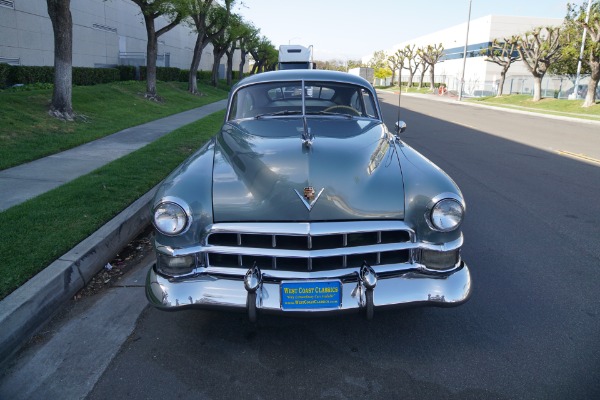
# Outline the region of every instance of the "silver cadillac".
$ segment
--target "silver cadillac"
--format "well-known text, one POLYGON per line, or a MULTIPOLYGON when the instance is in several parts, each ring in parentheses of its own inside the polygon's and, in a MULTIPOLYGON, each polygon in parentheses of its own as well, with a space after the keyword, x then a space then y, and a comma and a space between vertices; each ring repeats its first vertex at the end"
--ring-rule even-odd
POLYGON ((145 285, 149 303, 162 310, 181 310, 191 308, 243 311, 254 322, 259 314, 309 315, 360 312, 371 320, 375 309, 403 306, 457 306, 468 300, 471 292, 470 271, 461 257, 463 238, 460 228, 465 212, 464 198, 453 180, 429 160, 399 139, 407 125, 398 120, 392 133, 385 127, 374 88, 365 79, 347 73, 313 70, 294 70, 263 73, 243 79, 231 91, 222 130, 172 173, 160 186, 153 202, 153 222, 155 229, 156 264, 149 271, 145 285))

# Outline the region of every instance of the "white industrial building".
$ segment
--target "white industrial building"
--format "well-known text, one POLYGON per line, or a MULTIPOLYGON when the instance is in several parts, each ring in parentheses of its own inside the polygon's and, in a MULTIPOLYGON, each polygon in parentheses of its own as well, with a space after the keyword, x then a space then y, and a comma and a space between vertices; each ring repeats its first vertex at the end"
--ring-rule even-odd
MULTIPOLYGON (((143 18, 139 7, 129 0, 72 0, 70 6, 73 22, 73 66, 88 67, 104 67, 120 65, 146 65, 146 50, 147 36, 143 18)), ((54 62, 54 41, 52 27, 45 0, 0 0, 0 62, 15 65, 40 66, 51 66, 54 62)), ((190 69, 196 34, 187 23, 183 22, 170 31, 159 37, 157 65, 190 69)), ((211 70, 213 62, 212 47, 210 43, 205 50, 201 61, 200 70, 211 70)), ((162 17, 156 20, 157 30, 168 22, 162 17)), ((239 64, 239 51, 234 60, 234 70, 239 64)), ((221 65, 226 61, 222 60, 221 65)))
MULTIPOLYGON (((517 34, 521 34, 539 26, 560 26, 564 20, 553 18, 519 17, 509 16, 489 15, 481 18, 471 20, 469 28, 466 64, 464 73, 465 81, 464 92, 471 95, 491 94, 495 93, 500 77, 501 67, 491 62, 485 61, 486 57, 480 52, 489 46, 495 38, 502 39, 517 34)), ((444 54, 440 62, 435 65, 435 83, 446 83, 450 90, 457 90, 460 85, 460 81, 463 69, 463 55, 467 30, 467 22, 404 42, 387 51, 388 54, 392 54, 408 45, 415 45, 419 47, 441 43, 444 48, 444 54)), ((507 73, 504 89, 504 93, 530 93, 533 89, 533 82, 530 74, 522 60, 512 64, 507 73)), ((546 79, 541 87, 548 90, 558 90, 559 80, 546 79)), ((402 70, 402 81, 408 81, 408 74, 407 70, 402 70)), ((429 70, 425 76, 424 81, 429 83, 429 70)), ((413 80, 418 82, 419 72, 413 80)))

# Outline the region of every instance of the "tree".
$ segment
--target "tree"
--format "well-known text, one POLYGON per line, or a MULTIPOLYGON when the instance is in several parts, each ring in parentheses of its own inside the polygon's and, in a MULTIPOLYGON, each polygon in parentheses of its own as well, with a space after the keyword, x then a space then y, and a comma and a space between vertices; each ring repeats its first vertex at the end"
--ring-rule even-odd
POLYGON ((550 65, 560 57, 559 47, 559 40, 560 28, 550 27, 538 27, 520 36, 517 49, 528 70, 530 71, 534 78, 534 94, 533 101, 537 101, 541 100, 541 82, 550 65))
POLYGON ((158 38, 165 33, 169 31, 179 24, 185 15, 183 7, 184 0, 130 0, 140 7, 144 19, 147 34, 146 77, 147 85, 146 92, 146 98, 153 100, 157 100, 156 79, 156 65, 158 49, 158 38), (164 16, 169 20, 168 24, 156 31, 155 21, 159 16, 164 16))
POLYGON ((251 73, 253 74, 275 69, 278 59, 278 52, 269 39, 263 36, 259 40, 254 48, 249 49, 250 52, 255 62, 251 73))
POLYGON ((384 79, 391 76, 391 72, 388 67, 387 56, 383 50, 374 51, 373 55, 367 64, 368 67, 373 68, 374 72, 374 77, 380 79, 384 79))
POLYGON ((392 87, 394 83, 395 73, 397 70, 399 74, 399 85, 400 87, 401 76, 401 72, 404 66, 405 58, 404 54, 401 50, 397 50, 394 54, 388 57, 388 66, 392 72, 392 87))
MULTIPOLYGON (((420 71, 420 76, 418 88, 421 89, 423 85, 424 76, 429 67, 430 66, 426 63, 424 59, 419 56, 418 58, 418 62, 417 67, 420 71)), ((421 51, 422 49, 420 48, 416 51, 421 51)))
MULTIPOLYGON (((415 47, 414 43, 413 45, 406 45, 402 52, 404 56, 406 63, 405 67, 409 72, 408 87, 412 87, 413 79, 414 75, 419 67, 421 61, 418 55, 418 51, 415 47)), ((421 79, 422 83, 422 81, 422 74, 421 79)))
POLYGON ((213 63, 211 84, 216 87, 218 82, 218 76, 220 61, 224 55, 227 55, 227 69, 228 83, 231 84, 232 55, 236 48, 236 44, 239 37, 242 33, 241 31, 242 27, 241 18, 237 15, 232 15, 229 19, 227 27, 217 36, 212 40, 213 48, 213 63))
POLYGON ((434 85, 434 70, 435 64, 439 61, 443 54, 444 47, 440 42, 439 45, 428 45, 424 48, 419 48, 419 55, 425 64, 429 67, 430 75, 430 88, 432 92, 435 90, 434 85))
POLYGON ((224 31, 228 23, 232 5, 234 0, 224 0, 224 3, 219 3, 212 0, 189 0, 188 7, 188 12, 193 22, 193 25, 197 33, 195 45, 192 60, 188 77, 188 91, 194 94, 198 94, 197 83, 197 74, 203 52, 206 46, 224 31))
POLYGON ((47 6, 53 29, 54 37, 54 86, 52 100, 50 107, 49 113, 55 117, 71 121, 73 119, 72 96, 72 38, 73 34, 72 23, 72 17, 70 11, 70 0, 47 0, 47 6))
POLYGON ((239 78, 242 78, 243 76, 244 67, 246 62, 246 57, 249 52, 250 48, 257 46, 260 31, 256 28, 250 23, 247 23, 246 26, 247 29, 245 34, 240 38, 239 43, 240 56, 239 73, 240 74, 239 78))
POLYGON ((316 69, 338 71, 347 72, 347 69, 346 62, 342 60, 336 59, 331 59, 333 60, 321 61, 317 60, 315 61, 316 67, 316 69))
POLYGON ((363 67, 365 66, 362 62, 361 60, 348 60, 347 65, 347 69, 349 70, 355 68, 363 67))
POLYGON ((374 77, 381 80, 385 80, 390 77, 392 76, 392 71, 389 67, 386 67, 382 68, 376 68, 374 71, 374 77))
POLYGON ((380 51, 375 51, 373 55, 367 64, 367 66, 372 68, 375 69, 380 69, 387 68, 387 56, 383 50, 378 50, 380 51))
MULTIPOLYGON (((235 51, 241 44, 241 39, 247 34, 249 27, 242 19, 240 15, 232 15, 229 27, 229 35, 230 43, 225 52, 227 58, 226 71, 226 77, 227 85, 231 86, 233 78, 233 56, 235 51)), ((240 71, 240 79, 241 77, 241 70, 240 71)))
MULTIPOLYGON (((583 107, 588 107, 594 105, 596 100, 596 92, 600 78, 600 3, 596 2, 591 5, 589 16, 587 14, 586 4, 580 6, 568 4, 568 13, 566 19, 566 25, 578 27, 580 31, 585 29, 587 39, 585 44, 582 62, 586 64, 589 69, 590 74, 590 78, 585 99, 583 103, 583 107)), ((578 36, 582 37, 582 33, 578 36)))
POLYGON ((484 60, 490 62, 497 64, 502 68, 500 73, 501 77, 498 87, 497 96, 498 97, 502 96, 504 83, 505 82, 506 74, 512 63, 519 60, 520 58, 517 50, 516 50, 519 40, 518 36, 512 36, 501 41, 495 38, 487 50, 487 58, 484 60))

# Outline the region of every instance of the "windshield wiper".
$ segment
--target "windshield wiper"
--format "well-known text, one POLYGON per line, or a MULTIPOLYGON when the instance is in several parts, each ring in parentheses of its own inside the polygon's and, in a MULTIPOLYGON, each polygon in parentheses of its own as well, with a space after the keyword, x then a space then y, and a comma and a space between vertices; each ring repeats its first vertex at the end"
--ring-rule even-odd
POLYGON ((296 115, 301 114, 301 111, 293 110, 284 110, 280 111, 271 113, 267 113, 259 114, 254 117, 255 119, 259 119, 264 117, 275 116, 296 115))
POLYGON ((348 119, 352 119, 355 117, 353 116, 348 114, 342 113, 333 112, 325 111, 317 111, 315 112, 308 112, 305 114, 310 115, 318 115, 337 116, 342 117, 348 119))

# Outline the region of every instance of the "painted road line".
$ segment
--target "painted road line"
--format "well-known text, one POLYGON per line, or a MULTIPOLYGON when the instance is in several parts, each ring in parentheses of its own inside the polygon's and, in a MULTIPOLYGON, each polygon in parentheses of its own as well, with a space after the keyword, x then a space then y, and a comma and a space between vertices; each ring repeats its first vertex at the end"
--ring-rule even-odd
POLYGON ((582 160, 588 161, 594 163, 600 164, 600 159, 596 159, 582 154, 578 154, 567 151, 561 150, 557 150, 557 153, 582 160))

